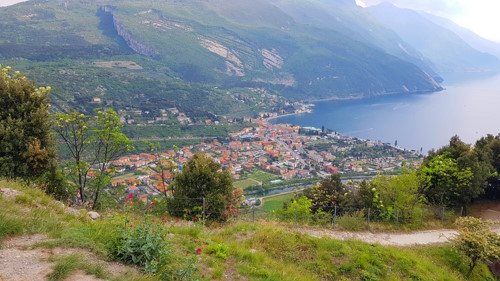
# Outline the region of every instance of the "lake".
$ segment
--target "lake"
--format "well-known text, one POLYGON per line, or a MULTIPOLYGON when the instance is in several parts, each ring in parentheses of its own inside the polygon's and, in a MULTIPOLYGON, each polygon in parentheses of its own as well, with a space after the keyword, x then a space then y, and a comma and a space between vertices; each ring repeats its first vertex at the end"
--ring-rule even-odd
POLYGON ((317 102, 312 114, 293 115, 275 119, 271 123, 289 123, 302 126, 325 127, 339 132, 343 134, 361 138, 393 143, 397 140, 398 145, 405 148, 426 151, 446 145, 451 137, 456 134, 465 142, 472 143, 481 137, 489 133, 495 135, 500 134, 500 75, 492 77, 476 79, 463 82, 454 82, 444 86, 446 90, 430 94, 411 94, 384 96, 361 100, 337 101, 317 102))

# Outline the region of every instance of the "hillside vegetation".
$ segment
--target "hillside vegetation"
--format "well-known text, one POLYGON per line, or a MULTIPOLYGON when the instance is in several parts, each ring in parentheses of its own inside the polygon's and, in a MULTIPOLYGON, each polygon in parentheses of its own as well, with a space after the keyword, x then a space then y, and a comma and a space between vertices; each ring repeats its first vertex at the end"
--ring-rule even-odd
POLYGON ((442 89, 434 80, 440 78, 421 54, 407 45, 393 32, 370 20, 369 16, 352 2, 340 1, 334 5, 321 1, 251 1, 245 0, 229 1, 120 1, 119 5, 114 1, 31 1, 0 9, 0 60, 22 71, 39 84, 50 84, 53 88, 54 102, 61 110, 67 107, 91 109, 89 102, 95 95, 116 107, 137 107, 149 109, 178 106, 183 112, 226 114, 249 111, 249 105, 234 102, 234 95, 246 87, 262 87, 295 100, 302 99, 361 97, 389 93, 415 93, 436 91, 442 89))
MULTIPOLYGON (((87 218, 86 212, 66 208, 38 189, 23 187, 20 183, 0 181, 0 186, 3 191, 0 196, 0 239, 3 243, 13 237, 37 233, 47 234, 49 239, 33 244, 31 249, 64 249, 69 252, 76 248, 89 249, 102 259, 115 260, 113 247, 125 225, 129 231, 141 228, 145 225, 162 233, 167 253, 162 258, 156 274, 130 273, 120 276, 114 276, 105 270, 82 264, 74 254, 53 260, 54 272, 50 274, 50 280, 61 280, 79 270, 106 279, 121 278, 118 280, 202 280, 206 279, 225 280, 432 280, 463 280, 468 268, 461 256, 448 245, 400 248, 373 245, 360 242, 313 238, 295 231, 292 227, 271 222, 217 224, 205 227, 198 223, 191 223, 167 217, 143 216, 135 209, 109 210, 96 222, 87 218)), ((486 266, 480 264, 469 280, 494 280, 486 266)))

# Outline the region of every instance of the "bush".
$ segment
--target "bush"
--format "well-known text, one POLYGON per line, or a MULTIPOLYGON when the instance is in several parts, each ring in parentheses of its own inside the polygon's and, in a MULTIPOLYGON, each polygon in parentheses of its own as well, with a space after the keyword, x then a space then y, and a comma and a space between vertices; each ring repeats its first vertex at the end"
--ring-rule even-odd
POLYGON ((64 174, 62 170, 54 168, 52 168, 47 172, 40 178, 40 182, 42 189, 44 189, 47 194, 53 195, 56 200, 62 201, 66 201, 70 196, 70 192, 67 187, 65 180, 64 174))
POLYGON ((228 247, 223 244, 212 244, 207 247, 206 252, 208 254, 214 254, 215 256, 216 257, 224 260, 227 259, 228 255, 229 255, 229 251, 228 247))
POLYGON ((163 263, 166 256, 170 251, 167 246, 164 236, 164 232, 158 225, 148 222, 146 219, 143 224, 135 228, 131 225, 122 231, 121 235, 112 243, 110 251, 113 258, 122 262, 137 265, 143 267, 147 272, 154 273, 157 271, 159 265, 163 263))
POLYGON ((365 215, 363 211, 357 211, 350 214, 346 214, 337 218, 337 225, 338 225, 344 229, 349 230, 362 230, 366 228, 366 220, 365 215))

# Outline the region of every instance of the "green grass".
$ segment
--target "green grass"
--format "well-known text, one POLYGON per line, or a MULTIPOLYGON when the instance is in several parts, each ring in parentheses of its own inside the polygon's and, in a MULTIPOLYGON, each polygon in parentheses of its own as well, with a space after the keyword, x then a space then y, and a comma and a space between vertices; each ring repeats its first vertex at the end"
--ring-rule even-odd
POLYGON ((280 179, 280 176, 258 169, 253 169, 247 177, 265 183, 273 180, 280 179))
POLYGON ((102 265, 91 263, 82 259, 79 255, 70 255, 69 256, 65 256, 50 260, 56 263, 52 272, 47 276, 49 281, 61 281, 66 279, 70 275, 75 272, 79 270, 84 271, 88 275, 93 275, 100 279, 108 279, 110 276, 110 274, 102 265))
POLYGON ((242 180, 236 181, 233 182, 233 186, 236 188, 240 188, 245 189, 248 187, 256 185, 260 184, 259 183, 252 179, 246 179, 242 180))
POLYGON ((268 211, 268 212, 280 210, 283 208, 283 203, 290 201, 290 199, 294 198, 295 194, 294 193, 290 193, 284 195, 267 198, 264 198, 263 202, 263 206, 260 208, 264 211, 268 211))
MULTIPOLYGON (((109 278, 115 280, 202 280, 203 275, 207 279, 221 280, 229 273, 234 279, 261 280, 448 280, 465 280, 467 266, 461 256, 448 245, 421 247, 390 247, 354 241, 341 241, 324 238, 315 238, 294 231, 291 226, 272 222, 262 223, 238 223, 216 224, 209 227, 204 227, 198 224, 188 225, 183 222, 170 221, 166 223, 156 220, 168 234, 164 236, 172 250, 155 276, 143 274, 134 276, 110 276, 104 267, 89 263, 74 255, 55 257, 54 273, 48 276, 49 280, 62 280, 76 271, 82 271, 100 278, 109 278), (201 248, 201 255, 196 254, 196 248, 201 248)), ((47 233, 52 242, 39 243, 36 247, 72 247, 88 249, 104 259, 110 258, 110 246, 119 234, 124 225, 125 214, 113 211, 103 215, 99 221, 92 222, 84 216, 65 215, 57 208, 58 204, 41 192, 18 185, 14 187, 25 193, 16 201, 0 198, 0 231, 0 241, 9 236, 33 233, 47 233)), ((495 280, 484 264, 480 264, 474 271, 470 280, 495 280)), ((128 214, 129 224, 138 225, 145 219, 141 215, 128 214)), ((285 199, 286 195, 275 198, 275 203, 285 199)), ((0 186, 5 187, 5 182, 0 181, 0 186)))

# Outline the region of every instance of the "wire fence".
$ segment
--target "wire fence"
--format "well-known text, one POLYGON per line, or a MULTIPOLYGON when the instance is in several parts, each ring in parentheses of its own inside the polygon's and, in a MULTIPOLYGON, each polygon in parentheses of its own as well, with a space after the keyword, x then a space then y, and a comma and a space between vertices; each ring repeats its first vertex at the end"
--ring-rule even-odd
MULTIPOLYGON (((326 207, 316 210, 296 204, 286 209, 268 211, 256 206, 250 206, 229 210, 222 205, 221 200, 206 198, 176 198, 167 200, 166 204, 158 204, 154 206, 154 213, 166 213, 172 217, 193 221, 205 222, 215 220, 243 221, 255 223, 273 221, 290 224, 296 227, 303 226, 311 226, 327 228, 351 230, 371 230, 375 228, 382 228, 391 230, 412 229, 421 229, 451 226, 457 218, 465 214, 463 208, 449 208, 438 206, 413 207, 401 209, 392 209, 352 208, 336 206, 326 207)), ((154 200, 146 202, 146 208, 152 208, 154 200)))
POLYGON ((295 226, 314 226, 328 228, 351 230, 371 230, 373 225, 387 229, 399 230, 403 228, 418 229, 441 226, 448 226, 454 223, 457 218, 464 215, 464 208, 450 208, 435 206, 417 207, 410 210, 394 210, 390 212, 381 212, 380 210, 368 208, 350 208, 334 207, 330 210, 314 212, 301 210, 299 205, 295 205, 295 208, 286 210, 268 211, 255 207, 243 209, 231 219, 237 221, 256 222, 271 221, 275 221, 293 224, 295 226))

